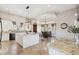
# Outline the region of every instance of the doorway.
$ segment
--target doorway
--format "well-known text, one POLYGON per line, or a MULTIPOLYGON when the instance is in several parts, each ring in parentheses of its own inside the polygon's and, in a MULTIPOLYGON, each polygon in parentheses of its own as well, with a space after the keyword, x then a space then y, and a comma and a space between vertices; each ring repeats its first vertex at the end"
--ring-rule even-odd
POLYGON ((9 36, 9 40, 15 40, 15 33, 10 33, 9 36))
POLYGON ((33 32, 37 33, 37 24, 35 24, 37 23, 33 24, 33 32))

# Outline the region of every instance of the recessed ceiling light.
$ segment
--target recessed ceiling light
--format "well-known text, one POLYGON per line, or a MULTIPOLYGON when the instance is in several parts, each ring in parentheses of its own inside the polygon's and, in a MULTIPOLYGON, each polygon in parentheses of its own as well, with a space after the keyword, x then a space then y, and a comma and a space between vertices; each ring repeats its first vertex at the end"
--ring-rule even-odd
POLYGON ((50 7, 50 4, 48 4, 48 7, 50 7))
POLYGON ((75 17, 76 16, 79 14, 75 13, 75 17))

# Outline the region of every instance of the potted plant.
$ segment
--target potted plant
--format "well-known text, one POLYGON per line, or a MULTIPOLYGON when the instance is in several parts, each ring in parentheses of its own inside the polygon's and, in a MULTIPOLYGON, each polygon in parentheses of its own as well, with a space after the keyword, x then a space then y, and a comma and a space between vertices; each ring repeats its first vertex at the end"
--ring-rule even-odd
POLYGON ((74 33, 75 37, 74 35, 76 42, 77 44, 79 41, 79 27, 73 26, 69 26, 68 28, 68 32, 73 33, 74 33))

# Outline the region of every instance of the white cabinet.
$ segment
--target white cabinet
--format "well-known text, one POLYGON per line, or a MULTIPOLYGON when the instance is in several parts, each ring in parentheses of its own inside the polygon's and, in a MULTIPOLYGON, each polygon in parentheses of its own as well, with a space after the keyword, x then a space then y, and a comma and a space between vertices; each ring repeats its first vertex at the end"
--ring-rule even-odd
POLYGON ((23 48, 26 48, 34 45, 39 43, 39 34, 23 34, 20 33, 16 34, 16 42, 20 44, 23 48))
POLYGON ((9 33, 2 33, 2 41, 5 41, 9 40, 9 33))

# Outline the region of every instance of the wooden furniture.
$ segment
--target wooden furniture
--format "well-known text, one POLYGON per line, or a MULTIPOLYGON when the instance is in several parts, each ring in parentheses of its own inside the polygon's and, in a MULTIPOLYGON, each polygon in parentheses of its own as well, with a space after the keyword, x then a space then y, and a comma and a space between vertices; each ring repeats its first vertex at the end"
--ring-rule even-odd
POLYGON ((51 32, 42 32, 43 37, 46 38, 51 37, 51 32))

